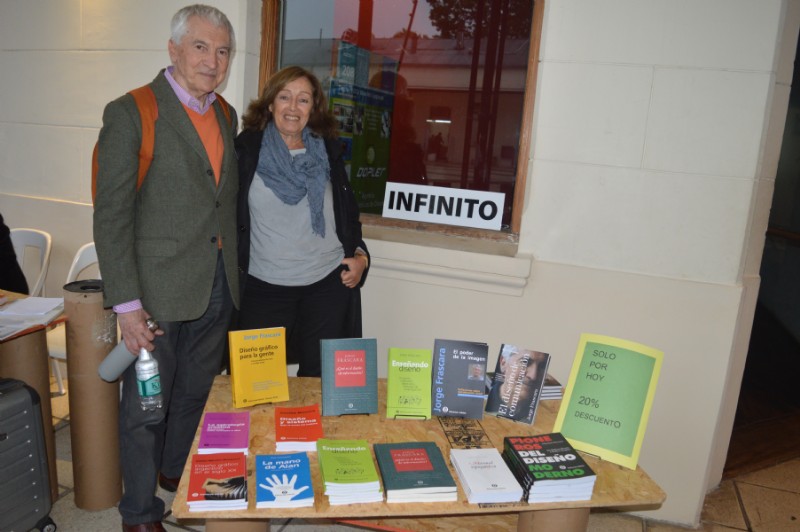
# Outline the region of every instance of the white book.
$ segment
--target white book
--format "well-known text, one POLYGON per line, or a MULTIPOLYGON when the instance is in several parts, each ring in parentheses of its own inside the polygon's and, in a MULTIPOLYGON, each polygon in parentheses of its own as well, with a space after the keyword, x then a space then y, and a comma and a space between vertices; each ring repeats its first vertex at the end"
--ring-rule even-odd
POLYGON ((494 448, 486 449, 450 449, 450 460, 455 468, 468 499, 469 503, 500 503, 520 501, 523 495, 523 489, 514 476, 502 458, 498 450, 494 448))

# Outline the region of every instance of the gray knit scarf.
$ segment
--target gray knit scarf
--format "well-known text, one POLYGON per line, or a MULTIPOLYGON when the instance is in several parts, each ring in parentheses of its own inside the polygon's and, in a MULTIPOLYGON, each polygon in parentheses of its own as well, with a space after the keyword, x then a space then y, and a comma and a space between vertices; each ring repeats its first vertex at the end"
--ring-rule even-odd
POLYGON ((281 201, 288 205, 295 205, 308 195, 312 228, 314 233, 324 238, 325 234, 325 224, 323 210, 324 195, 330 172, 330 167, 324 140, 305 128, 302 133, 302 139, 306 149, 305 153, 292 156, 286 144, 272 121, 267 124, 262 140, 257 167, 257 171, 266 186, 272 190, 281 201))

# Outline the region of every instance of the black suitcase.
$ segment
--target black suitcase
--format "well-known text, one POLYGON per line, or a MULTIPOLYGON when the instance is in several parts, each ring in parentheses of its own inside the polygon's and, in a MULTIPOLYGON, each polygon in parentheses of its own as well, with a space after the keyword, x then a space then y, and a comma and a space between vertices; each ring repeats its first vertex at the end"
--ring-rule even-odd
POLYGON ((0 532, 26 532, 33 529, 45 532, 56 531, 56 525, 49 516, 52 504, 49 485, 48 468, 39 394, 20 380, 0 378, 0 532))

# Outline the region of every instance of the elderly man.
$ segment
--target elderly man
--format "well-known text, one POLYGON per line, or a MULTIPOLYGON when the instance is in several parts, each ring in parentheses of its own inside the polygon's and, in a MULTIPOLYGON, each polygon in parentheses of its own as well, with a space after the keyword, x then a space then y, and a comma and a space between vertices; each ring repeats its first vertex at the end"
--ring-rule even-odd
POLYGON ((98 142, 94 228, 94 236, 105 287, 105 302, 117 312, 123 339, 130 353, 137 354, 142 347, 152 352, 159 364, 163 407, 148 411, 141 409, 134 365, 124 372, 120 414, 120 440, 124 495, 119 505, 124 531, 163 531, 164 502, 156 496, 156 483, 174 492, 181 474, 214 376, 218 373, 224 352, 226 332, 233 306, 238 304, 235 213, 238 179, 233 139, 237 126, 236 114, 213 91, 224 81, 234 47, 234 33, 228 18, 214 7, 195 5, 182 8, 172 19, 168 50, 172 64, 149 84, 158 106, 153 154, 148 173, 139 185, 137 181, 143 122, 133 97, 129 93, 106 105, 98 142), (155 334, 149 330, 145 320, 152 316, 161 326, 155 334))

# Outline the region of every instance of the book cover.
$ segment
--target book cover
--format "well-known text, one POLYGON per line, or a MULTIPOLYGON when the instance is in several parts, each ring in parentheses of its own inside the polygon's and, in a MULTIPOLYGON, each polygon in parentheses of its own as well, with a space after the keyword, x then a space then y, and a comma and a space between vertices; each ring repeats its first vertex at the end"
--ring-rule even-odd
POLYGON ((399 443, 375 443, 373 447, 387 495, 387 502, 394 502, 395 492, 411 493, 419 497, 415 498, 404 496, 398 498, 398 502, 420 502, 450 500, 456 500, 457 491, 455 482, 437 445, 432 442, 403 442, 399 443), (437 494, 452 494, 445 498, 431 498, 437 494))
POLYGON ((191 511, 221 509, 245 509, 247 505, 247 487, 246 458, 244 453, 218 453, 214 454, 192 454, 189 484, 187 494, 187 502, 191 511))
POLYGON ((496 416, 530 424, 534 422, 550 360, 550 355, 546 353, 524 349, 514 345, 503 344, 498 355, 493 381, 486 404, 485 411, 496 416))
POLYGON ((275 421, 275 437, 277 450, 305 450, 316 451, 316 441, 323 437, 323 430, 321 421, 319 405, 315 404, 298 407, 284 407, 276 406, 274 411, 275 421))
POLYGON ((450 449, 450 459, 456 471, 470 503, 492 503, 515 502, 520 501, 523 495, 523 489, 497 450, 493 447, 480 449, 450 449))
POLYGON ((256 508, 295 507, 314 506, 314 495, 309 460, 306 452, 266 455, 255 455, 256 501, 256 508))
POLYGON ((234 407, 241 408, 258 404, 285 401, 289 400, 288 381, 286 362, 285 329, 280 327, 248 330, 229 331, 230 372, 234 407))
POLYGON ((326 495, 331 489, 336 490, 338 485, 342 485, 345 490, 357 490, 362 488, 379 489, 379 483, 378 476, 367 441, 363 440, 347 440, 319 439, 317 445, 318 459, 323 480, 326 486, 326 495))
POLYGON ((387 393, 387 418, 404 418, 427 419, 431 418, 431 398, 432 352, 428 349, 416 349, 390 348, 388 354, 387 393))
POLYGON ((436 339, 434 343, 433 359, 432 398, 432 414, 439 416, 451 416, 481 419, 484 410, 485 388, 484 384, 489 346, 485 343, 455 340, 436 339))
POLYGON ((364 414, 377 413, 378 403, 377 380, 377 339, 351 338, 353 339, 321 339, 321 359, 322 415, 327 416, 347 414, 364 414))
POLYGON ((249 441, 249 430, 250 420, 249 411, 242 412, 207 412, 203 418, 198 446, 198 453, 205 454, 223 452, 241 452, 248 455, 249 441))

